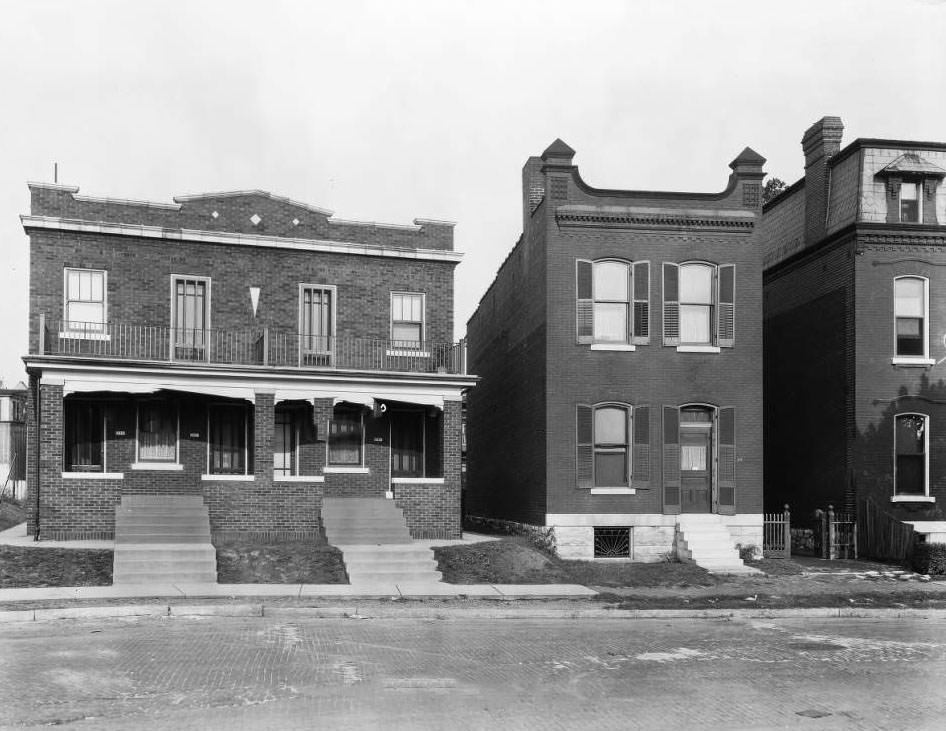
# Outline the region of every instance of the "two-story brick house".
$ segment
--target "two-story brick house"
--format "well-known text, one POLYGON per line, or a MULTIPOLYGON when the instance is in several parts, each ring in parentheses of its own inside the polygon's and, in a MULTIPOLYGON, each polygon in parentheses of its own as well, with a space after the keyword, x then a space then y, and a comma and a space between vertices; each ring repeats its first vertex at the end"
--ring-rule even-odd
POLYGON ((761 252, 753 238, 759 210, 764 159, 747 147, 733 162, 727 189, 713 194, 595 189, 584 182, 572 162, 574 151, 558 139, 539 157, 529 158, 523 170, 523 233, 467 324, 470 367, 483 380, 468 396, 468 466, 466 508, 470 516, 518 523, 548 534, 560 555, 575 558, 618 556, 651 562, 675 551, 716 568, 742 568, 734 544, 762 545, 762 391, 761 252))
POLYGON ((766 255, 764 279, 766 500, 773 509, 790 502, 795 515, 806 516, 829 505, 852 512, 869 499, 879 508, 913 524, 918 531, 946 541, 946 363, 946 189, 946 144, 860 138, 841 149, 843 126, 838 117, 825 117, 806 130, 802 141, 806 175, 764 207, 758 230, 766 255))
POLYGON ((204 501, 213 533, 243 532, 291 539, 319 533, 323 501, 333 497, 393 498, 414 537, 457 537, 460 532, 460 407, 462 391, 474 382, 466 373, 464 347, 452 342, 453 274, 461 255, 453 250, 453 223, 419 219, 407 227, 336 220, 329 211, 257 191, 177 197, 169 204, 83 197, 76 188, 31 183, 31 213, 21 218, 30 240, 30 351, 25 360, 30 379, 28 469, 31 494, 28 531, 43 538, 112 537, 118 505, 132 495, 190 495, 204 501))

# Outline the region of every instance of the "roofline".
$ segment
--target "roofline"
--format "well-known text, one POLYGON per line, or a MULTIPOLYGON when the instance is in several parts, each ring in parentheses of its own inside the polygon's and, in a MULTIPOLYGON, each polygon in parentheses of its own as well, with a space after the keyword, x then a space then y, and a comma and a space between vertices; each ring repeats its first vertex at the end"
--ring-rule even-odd
POLYGON ((776 196, 762 206, 762 213, 764 214, 769 208, 774 206, 781 202, 793 193, 804 188, 805 178, 803 177, 797 181, 784 189, 776 196))
POLYGON ((454 250, 401 247, 321 239, 308 239, 223 232, 133 224, 126 224, 42 216, 20 215, 21 222, 27 233, 32 229, 65 231, 179 241, 187 241, 245 246, 252 246, 368 256, 450 262, 456 264, 462 260, 463 254, 454 250))
POLYGON ((860 150, 870 148, 917 150, 934 150, 946 152, 946 142, 933 142, 898 140, 875 138, 857 138, 843 148, 829 160, 829 165, 833 166, 860 150))
POLYGON ((173 200, 178 203, 200 200, 208 198, 236 197, 240 196, 255 195, 266 197, 273 200, 301 207, 315 213, 329 217, 333 216, 334 212, 331 210, 297 201, 287 197, 275 195, 267 191, 257 189, 247 190, 225 191, 193 194, 174 196, 173 200))
MULTIPOLYGON (((623 190, 596 188, 585 182, 581 176, 577 166, 571 166, 571 171, 576 184, 581 191, 589 195, 602 197, 666 199, 702 201, 718 201, 726 198, 734 191, 738 182, 736 174, 731 175, 726 188, 722 192, 714 193, 681 192, 667 191, 623 190)), ((765 174, 759 174, 760 180, 765 174)))

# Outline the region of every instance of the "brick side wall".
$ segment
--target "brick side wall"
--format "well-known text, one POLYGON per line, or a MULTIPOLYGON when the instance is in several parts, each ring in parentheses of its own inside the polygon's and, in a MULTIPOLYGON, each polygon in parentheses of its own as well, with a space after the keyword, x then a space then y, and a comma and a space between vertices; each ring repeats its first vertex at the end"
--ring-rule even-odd
POLYGON ((828 203, 826 236, 849 224, 854 223, 857 217, 857 209, 860 180, 861 162, 861 154, 853 154, 830 167, 830 187, 828 191, 828 203))
POLYGON ((37 417, 37 409, 39 397, 39 378, 35 375, 29 375, 29 394, 26 407, 27 452, 26 456, 27 466, 26 479, 29 487, 28 491, 27 514, 27 535, 36 535, 36 488, 39 483, 39 449, 42 445, 38 444, 37 417))

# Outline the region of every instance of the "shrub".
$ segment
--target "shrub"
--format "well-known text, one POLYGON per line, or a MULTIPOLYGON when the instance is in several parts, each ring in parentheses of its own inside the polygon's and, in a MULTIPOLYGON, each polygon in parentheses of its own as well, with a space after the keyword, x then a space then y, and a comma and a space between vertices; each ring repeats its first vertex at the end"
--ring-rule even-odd
POLYGON ((911 558, 913 569, 917 572, 922 574, 937 575, 946 575, 946 544, 940 543, 917 543, 914 548, 911 558))
POLYGON ((747 561, 757 560, 762 558, 762 551, 756 544, 737 544, 740 560, 747 561))

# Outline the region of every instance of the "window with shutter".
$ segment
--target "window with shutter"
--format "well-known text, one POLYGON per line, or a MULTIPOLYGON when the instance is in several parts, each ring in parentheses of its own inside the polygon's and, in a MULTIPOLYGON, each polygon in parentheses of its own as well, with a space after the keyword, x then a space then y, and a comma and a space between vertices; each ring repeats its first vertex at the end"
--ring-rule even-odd
POLYGON ((633 473, 632 486, 636 489, 649 489, 651 471, 650 456, 650 407, 645 405, 635 406, 633 413, 633 438, 632 461, 633 473))
POLYGON ((736 464, 736 442, 735 409, 731 407, 719 408, 718 417, 719 445, 718 452, 718 511, 722 514, 735 514, 736 464))
POLYGON ((677 264, 664 262, 663 267, 663 340, 664 346, 676 346, 680 344, 680 323, 678 278, 679 268, 677 264))
POLYGON ((662 471, 664 495, 664 513, 669 514, 677 514, 681 512, 680 438, 679 433, 679 410, 677 406, 663 406, 663 458, 662 471))
POLYGON ((650 340, 650 264, 646 262, 634 262, 633 267, 633 311, 632 344, 639 345, 649 344, 650 340))
POLYGON ((576 474, 578 487, 585 488, 593 488, 593 462, 594 458, 593 431, 593 406, 578 403, 576 410, 576 474))
POLYGON ((721 265, 718 271, 718 329, 718 346, 723 347, 734 347, 734 316, 735 294, 735 265, 721 265))
POLYGON ((576 260, 576 335, 578 344, 592 344, 594 335, 593 288, 593 263, 588 260, 576 260))

